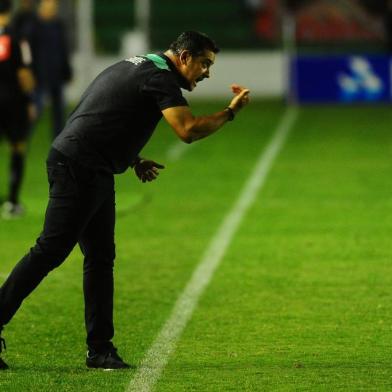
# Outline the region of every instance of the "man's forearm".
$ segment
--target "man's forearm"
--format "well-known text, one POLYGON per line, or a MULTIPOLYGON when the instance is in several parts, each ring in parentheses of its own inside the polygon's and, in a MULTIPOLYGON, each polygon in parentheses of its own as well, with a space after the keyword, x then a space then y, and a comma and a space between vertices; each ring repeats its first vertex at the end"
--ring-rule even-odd
POLYGON ((234 84, 231 89, 236 94, 227 107, 223 110, 211 115, 203 116, 193 116, 188 106, 184 106, 172 107, 162 110, 164 117, 174 130, 180 139, 186 143, 190 143, 208 136, 212 134, 222 127, 227 121, 233 120, 236 113, 245 105, 249 102, 249 90, 234 84))
POLYGON ((225 110, 206 116, 202 116, 194 117, 194 121, 192 125, 187 129, 187 133, 189 136, 189 143, 201 139, 210 135, 215 132, 220 128, 228 121, 232 120, 234 118, 234 114, 227 109, 223 109, 225 110))

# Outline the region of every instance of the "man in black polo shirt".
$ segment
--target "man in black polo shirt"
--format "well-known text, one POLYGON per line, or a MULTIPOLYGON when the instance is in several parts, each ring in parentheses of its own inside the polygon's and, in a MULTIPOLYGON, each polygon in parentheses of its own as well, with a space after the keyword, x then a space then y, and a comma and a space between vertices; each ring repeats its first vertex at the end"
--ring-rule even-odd
POLYGON ((95 368, 118 369, 130 367, 119 356, 111 341, 114 335, 113 318, 113 264, 115 256, 114 241, 115 206, 113 174, 121 173, 131 167, 142 182, 154 180, 163 166, 153 161, 140 158, 139 153, 151 136, 162 115, 184 142, 189 143, 210 135, 227 122, 248 102, 249 90, 236 85, 232 86, 234 96, 226 109, 208 116, 193 117, 180 88, 192 91, 198 82, 209 77, 209 70, 219 50, 213 41, 203 34, 195 32, 183 32, 165 53, 133 57, 109 67, 96 78, 85 92, 62 132, 54 141, 47 162, 50 195, 43 231, 33 248, 16 266, 0 290, 0 329, 9 322, 23 301, 48 273, 63 262, 78 242, 84 255, 84 281, 85 319, 88 351, 85 365, 95 368))
POLYGON ((29 125, 29 118, 28 113, 30 100, 28 95, 32 93, 34 85, 32 73, 29 67, 31 62, 31 58, 28 43, 19 41, 12 30, 9 25, 10 21, 11 0, 0 0, 0 140, 4 135, 10 145, 11 154, 10 165, 9 188, 7 198, 2 207, 1 214, 3 218, 12 218, 21 215, 23 210, 19 202, 19 196, 23 175, 29 125))

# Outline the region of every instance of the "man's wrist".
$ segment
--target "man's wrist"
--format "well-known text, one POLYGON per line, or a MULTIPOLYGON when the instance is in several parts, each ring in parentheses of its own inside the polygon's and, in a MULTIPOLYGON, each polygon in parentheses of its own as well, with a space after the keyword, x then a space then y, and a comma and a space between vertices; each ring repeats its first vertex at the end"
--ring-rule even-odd
POLYGON ((227 107, 223 110, 227 113, 228 117, 228 121, 230 121, 234 120, 235 116, 235 113, 233 109, 229 107, 227 107))
POLYGON ((137 165, 142 161, 142 158, 139 156, 138 156, 132 161, 131 166, 133 168, 137 165))

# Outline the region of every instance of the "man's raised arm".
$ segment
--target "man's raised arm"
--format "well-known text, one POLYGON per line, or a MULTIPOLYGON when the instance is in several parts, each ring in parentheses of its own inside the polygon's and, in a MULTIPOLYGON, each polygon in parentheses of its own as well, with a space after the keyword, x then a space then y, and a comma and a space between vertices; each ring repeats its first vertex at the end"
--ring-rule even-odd
POLYGON ((162 111, 163 115, 168 123, 174 130, 180 139, 186 143, 190 143, 208 136, 216 131, 228 121, 233 120, 238 111, 249 102, 249 96, 250 90, 246 88, 236 85, 232 85, 231 88, 235 95, 228 106, 223 110, 210 115, 194 117, 188 106, 172 107, 162 111))

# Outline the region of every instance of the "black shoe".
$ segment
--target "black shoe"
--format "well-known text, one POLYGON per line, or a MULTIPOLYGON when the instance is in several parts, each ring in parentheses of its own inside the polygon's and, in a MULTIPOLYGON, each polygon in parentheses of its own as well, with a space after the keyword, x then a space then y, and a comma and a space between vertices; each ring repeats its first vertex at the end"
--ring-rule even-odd
MULTIPOLYGON (((7 364, 3 361, 1 357, 0 358, 0 370, 5 370, 9 368, 7 364)), ((4 341, 4 339, 0 337, 0 353, 1 353, 3 348, 6 349, 5 339, 4 341)))
POLYGON ((109 370, 120 369, 127 369, 131 366, 124 362, 118 354, 116 349, 114 347, 103 353, 94 352, 96 351, 90 349, 87 353, 86 362, 86 366, 90 368, 100 368, 109 370))

